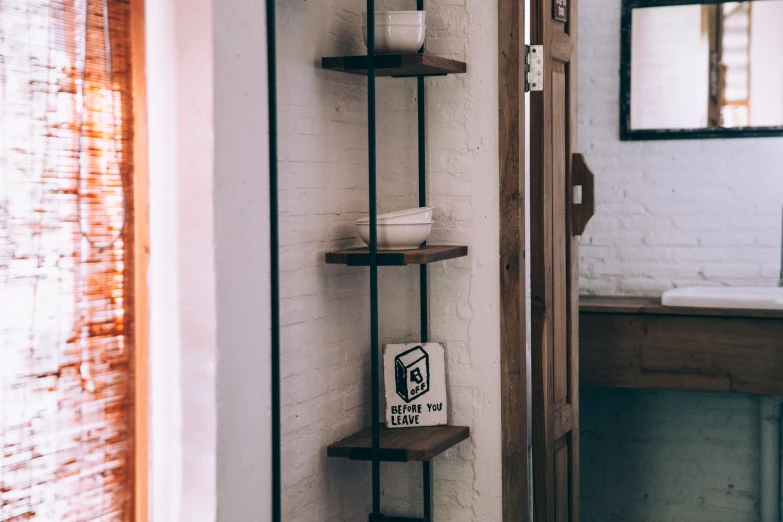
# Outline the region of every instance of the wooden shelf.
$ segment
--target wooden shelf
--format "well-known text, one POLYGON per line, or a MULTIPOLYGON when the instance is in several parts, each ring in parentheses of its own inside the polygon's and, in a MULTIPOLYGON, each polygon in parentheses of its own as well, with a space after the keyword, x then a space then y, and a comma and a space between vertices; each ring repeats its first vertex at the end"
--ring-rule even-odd
POLYGON ((696 308, 662 306, 658 299, 624 297, 581 297, 579 342, 580 360, 580 385, 587 386, 744 393, 776 396, 783 395, 783 352, 780 348, 783 337, 783 310, 696 308))
MULTIPOLYGON (((444 245, 427 245, 414 250, 396 251, 379 251, 377 257, 377 266, 401 266, 413 264, 425 264, 467 256, 468 252, 468 246, 444 245)), ((339 264, 351 266, 369 266, 369 248, 363 247, 332 252, 328 252, 325 259, 327 264, 339 264)))
MULTIPOLYGON (((390 429, 382 426, 380 432, 380 460, 396 462, 421 461, 429 460, 469 437, 469 427, 448 426, 440 426, 390 429)), ((371 427, 363 430, 337 442, 328 447, 327 452, 328 457, 348 458, 354 460, 372 460, 371 427)))
MULTIPOLYGON (((466 63, 432 55, 418 53, 414 54, 375 55, 375 73, 377 77, 403 77, 430 76, 465 73, 467 68, 466 63)), ((367 75, 367 55, 358 56, 322 57, 322 68, 353 74, 367 75)))
MULTIPOLYGON (((377 519, 377 522, 429 522, 422 518, 400 517, 388 517, 385 515, 381 515, 381 518, 377 519)), ((376 522, 372 517, 372 513, 370 513, 370 519, 369 517, 370 522, 376 522)))

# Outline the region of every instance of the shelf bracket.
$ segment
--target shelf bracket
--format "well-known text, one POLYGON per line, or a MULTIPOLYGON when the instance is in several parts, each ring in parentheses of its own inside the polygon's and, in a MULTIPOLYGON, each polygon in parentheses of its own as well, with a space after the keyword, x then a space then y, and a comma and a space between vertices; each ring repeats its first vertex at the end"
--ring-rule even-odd
POLYGON ((525 45, 526 52, 525 61, 525 92, 538 91, 543 91, 544 85, 544 49, 543 45, 525 45))

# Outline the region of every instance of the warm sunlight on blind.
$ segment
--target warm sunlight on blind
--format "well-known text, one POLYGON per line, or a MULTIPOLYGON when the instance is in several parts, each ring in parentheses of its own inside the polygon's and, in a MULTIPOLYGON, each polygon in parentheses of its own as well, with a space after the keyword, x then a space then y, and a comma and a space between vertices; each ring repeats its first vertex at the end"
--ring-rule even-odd
POLYGON ((0 521, 73 522, 123 522, 132 520, 132 386, 132 300, 133 276, 132 125, 130 47, 130 13, 128 0, 1 0, 0 5, 0 521))

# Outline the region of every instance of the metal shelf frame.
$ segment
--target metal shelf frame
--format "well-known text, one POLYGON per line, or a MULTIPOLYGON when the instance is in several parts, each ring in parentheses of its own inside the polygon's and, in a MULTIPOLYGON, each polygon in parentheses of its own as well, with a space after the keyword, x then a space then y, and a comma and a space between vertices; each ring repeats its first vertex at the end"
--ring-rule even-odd
MULTIPOLYGON (((370 296, 372 422, 371 427, 372 505, 371 522, 400 521, 430 522, 432 517, 432 471, 429 459, 422 462, 423 485, 423 518, 386 517, 381 514, 380 433, 382 424, 380 418, 380 360, 378 285, 377 202, 376 85, 375 24, 375 0, 366 0, 367 20, 367 76, 369 212, 370 230, 369 252, 370 296)), ((279 259, 278 210, 278 175, 276 57, 275 0, 266 0, 267 53, 268 63, 269 148, 271 307, 272 467, 272 522, 282 522, 281 497, 280 378, 279 259)), ((418 206, 426 206, 426 95, 424 75, 415 75, 417 83, 418 155, 418 206)), ((420 290, 420 342, 429 342, 427 263, 419 266, 420 290)), ((424 10, 424 0, 417 0, 417 10, 424 10)), ((424 47, 418 53, 424 53, 424 47)))
MULTIPOLYGON (((375 522, 382 521, 380 494, 380 406, 379 387, 380 383, 379 354, 378 284, 377 213, 376 160, 376 101, 375 42, 375 0, 367 0, 367 44, 368 126, 370 242, 369 249, 371 315, 371 369, 372 409, 371 425, 372 435, 372 514, 370 521, 375 522)), ((418 206, 426 206, 426 103, 425 77, 417 76, 418 186, 418 206)), ((428 306, 427 265, 423 263, 420 267, 420 330, 421 342, 428 342, 428 306)), ((423 461, 423 522, 431 522, 431 465, 429 461, 423 461)), ((417 10, 424 10, 424 0, 417 0, 417 10)), ((420 52, 425 52, 423 46, 420 52)))
POLYGON ((280 314, 279 281, 278 170, 277 94, 276 25, 275 0, 266 0, 267 71, 268 93, 269 185, 270 219, 270 261, 271 359, 271 376, 272 488, 272 522, 282 522, 281 453, 280 390, 280 314))

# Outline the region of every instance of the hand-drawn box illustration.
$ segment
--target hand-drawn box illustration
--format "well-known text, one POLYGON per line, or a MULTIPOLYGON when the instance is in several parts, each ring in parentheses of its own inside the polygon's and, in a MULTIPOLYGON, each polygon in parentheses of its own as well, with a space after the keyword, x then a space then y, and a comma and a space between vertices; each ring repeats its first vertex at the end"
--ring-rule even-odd
POLYGON ((397 394, 407 403, 411 402, 415 398, 424 394, 429 390, 429 356, 420 345, 413 348, 402 353, 395 358, 395 381, 397 394))
POLYGON ((447 420, 445 378, 445 356, 443 346, 438 343, 415 343, 409 344, 385 345, 384 350, 384 372, 387 426, 392 428, 399 427, 430 426, 446 424, 447 420))

